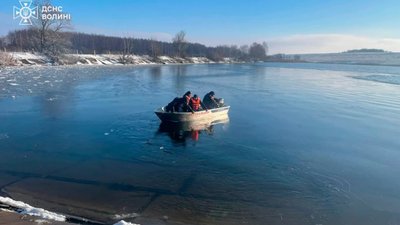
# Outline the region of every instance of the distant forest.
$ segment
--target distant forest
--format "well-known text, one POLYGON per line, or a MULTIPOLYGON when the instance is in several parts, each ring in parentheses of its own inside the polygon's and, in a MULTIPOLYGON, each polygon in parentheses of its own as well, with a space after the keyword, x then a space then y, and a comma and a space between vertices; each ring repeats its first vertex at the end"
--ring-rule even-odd
MULTIPOLYGON (((28 29, 17 30, 9 32, 6 36, 0 38, 0 46, 3 51, 14 51, 37 52, 48 56, 52 58, 56 61, 61 54, 120 54, 123 62, 129 59, 129 55, 148 55, 155 58, 161 55, 185 58, 186 57, 206 57, 212 60, 217 61, 227 57, 237 60, 264 60, 267 58, 268 46, 266 42, 240 46, 233 45, 229 46, 226 45, 214 47, 208 47, 202 44, 196 43, 191 43, 186 40, 186 33, 183 31, 178 32, 170 42, 161 41, 153 39, 146 39, 130 37, 117 37, 94 34, 90 34, 75 32, 71 32, 71 25, 69 20, 54 20, 46 16, 42 17, 43 12, 39 11, 38 19, 33 21, 33 25, 28 29)), ((46 7, 52 7, 51 0, 36 0, 34 4, 39 8, 46 7)))
POLYGON ((349 50, 342 53, 377 53, 382 52, 382 53, 386 51, 382 49, 370 49, 365 48, 361 49, 357 49, 349 50))
POLYGON ((268 49, 267 43, 254 43, 251 45, 235 46, 237 45, 227 46, 208 47, 202 44, 186 42, 184 31, 179 32, 170 42, 164 42, 156 40, 126 37, 116 37, 94 34, 58 31, 54 29, 49 29, 44 31, 39 27, 32 27, 34 28, 13 31, 8 33, 5 37, 0 38, 0 47, 6 51, 20 51, 39 52, 51 56, 68 53, 71 54, 122 54, 127 55, 131 54, 142 55, 148 55, 154 57, 164 55, 168 56, 191 57, 205 57, 217 61, 227 57, 239 60, 265 60, 268 49))

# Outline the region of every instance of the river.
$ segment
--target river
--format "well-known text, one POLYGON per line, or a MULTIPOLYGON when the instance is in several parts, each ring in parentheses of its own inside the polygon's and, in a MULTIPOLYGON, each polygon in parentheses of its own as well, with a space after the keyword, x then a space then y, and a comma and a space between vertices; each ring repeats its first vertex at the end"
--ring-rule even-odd
POLYGON ((0 194, 56 212, 83 217, 106 223, 112 223, 121 219, 142 224, 209 224, 214 225, 249 224, 253 225, 274 224, 350 224, 355 225, 400 224, 400 67, 301 63, 260 63, 253 64, 170 65, 158 66, 92 66, 6 68, 0 71, 0 194), (228 122, 197 130, 165 129, 154 113, 155 109, 165 105, 175 97, 183 95, 188 89, 201 96, 212 90, 231 107, 228 122))

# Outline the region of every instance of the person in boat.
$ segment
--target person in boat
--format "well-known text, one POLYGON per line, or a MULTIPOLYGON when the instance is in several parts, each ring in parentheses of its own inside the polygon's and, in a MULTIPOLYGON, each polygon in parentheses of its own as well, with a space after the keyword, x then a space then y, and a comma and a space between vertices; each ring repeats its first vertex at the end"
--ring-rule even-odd
POLYGON ((181 111, 182 101, 182 99, 178 97, 174 98, 165 108, 165 110, 168 112, 176 112, 181 111))
POLYGON ((200 111, 201 109, 205 109, 207 112, 207 108, 196 94, 190 99, 190 107, 191 107, 193 111, 200 111))
POLYGON ((215 94, 214 91, 211 91, 205 95, 203 99, 203 104, 204 104, 206 108, 211 109, 220 107, 220 104, 217 102, 220 100, 215 98, 215 94))
POLYGON ((182 98, 177 97, 172 100, 165 108, 165 111, 168 112, 186 112, 191 111, 193 112, 192 108, 190 106, 191 92, 189 91, 187 91, 183 96, 182 98))
POLYGON ((183 111, 186 112, 194 112, 190 105, 191 96, 191 92, 189 91, 187 91, 183 96, 182 98, 183 102, 183 111))

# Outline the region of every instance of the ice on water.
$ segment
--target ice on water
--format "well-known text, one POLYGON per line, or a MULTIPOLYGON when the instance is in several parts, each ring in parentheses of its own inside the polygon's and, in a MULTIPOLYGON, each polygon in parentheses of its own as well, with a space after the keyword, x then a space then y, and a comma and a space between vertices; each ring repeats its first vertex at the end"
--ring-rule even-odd
MULTIPOLYGON (((49 92, 61 90, 68 88, 74 83, 83 79, 89 79, 96 74, 95 69, 91 71, 83 70, 79 66, 69 67, 40 67, 36 66, 34 67, 9 67, 5 68, 0 71, 0 98, 13 98, 12 96, 18 97, 22 96, 41 95, 49 92)), ((57 99, 53 97, 48 99, 52 101, 57 99)))
POLYGON ((400 73, 399 75, 393 74, 372 74, 370 75, 365 75, 357 76, 353 76, 353 78, 364 80, 390 84, 400 85, 400 73))

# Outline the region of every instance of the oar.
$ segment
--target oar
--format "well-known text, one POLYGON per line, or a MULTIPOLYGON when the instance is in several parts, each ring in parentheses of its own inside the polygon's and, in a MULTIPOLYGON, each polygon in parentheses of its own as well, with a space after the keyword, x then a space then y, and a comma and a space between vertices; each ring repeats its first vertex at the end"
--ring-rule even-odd
POLYGON ((194 111, 190 105, 188 103, 187 105, 192 112, 193 114, 194 112, 194 111))

